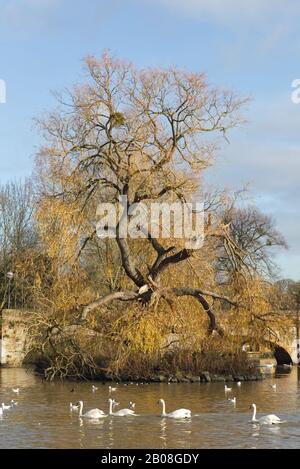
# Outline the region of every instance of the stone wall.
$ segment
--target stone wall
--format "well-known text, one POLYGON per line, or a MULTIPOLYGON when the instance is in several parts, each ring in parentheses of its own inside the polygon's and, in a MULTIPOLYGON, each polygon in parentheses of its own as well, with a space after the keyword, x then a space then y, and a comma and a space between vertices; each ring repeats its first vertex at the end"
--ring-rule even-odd
POLYGON ((27 352, 26 347, 27 328, 31 317, 31 313, 27 311, 13 310, 5 310, 2 312, 1 323, 0 355, 2 366, 15 367, 20 367, 27 352))

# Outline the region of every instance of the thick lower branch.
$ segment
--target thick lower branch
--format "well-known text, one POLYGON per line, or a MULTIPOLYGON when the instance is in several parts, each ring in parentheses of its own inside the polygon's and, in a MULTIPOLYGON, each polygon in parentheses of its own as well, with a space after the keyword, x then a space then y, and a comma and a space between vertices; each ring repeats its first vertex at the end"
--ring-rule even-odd
POLYGON ((140 294, 130 291, 118 291, 120 292, 116 292, 112 293, 100 298, 84 307, 81 317, 82 320, 85 320, 88 313, 93 310, 105 304, 114 300, 127 301, 132 301, 138 298, 140 294))
MULTIPOLYGON (((224 336, 224 331, 217 323, 215 315, 205 296, 209 296, 213 298, 225 301, 235 306, 238 306, 228 298, 212 292, 204 291, 199 289, 184 287, 178 288, 167 288, 163 289, 165 293, 172 293, 176 296, 180 297, 185 296, 191 296, 197 299, 205 311, 209 319, 208 333, 211 335, 215 330, 220 336, 224 336)), ((153 292, 154 291, 148 290, 145 292, 121 291, 112 293, 100 298, 84 307, 81 317, 81 320, 85 320, 88 313, 93 310, 107 303, 115 300, 124 301, 132 301, 142 299, 147 303, 152 300, 153 292)))
POLYGON ((186 288, 182 287, 183 288, 176 288, 172 289, 173 293, 177 296, 181 297, 182 296, 190 296, 194 297, 199 301, 209 318, 209 322, 208 333, 211 335, 215 330, 220 336, 224 336, 224 331, 217 323, 215 315, 206 299, 204 297, 201 290, 197 289, 190 288, 186 288))

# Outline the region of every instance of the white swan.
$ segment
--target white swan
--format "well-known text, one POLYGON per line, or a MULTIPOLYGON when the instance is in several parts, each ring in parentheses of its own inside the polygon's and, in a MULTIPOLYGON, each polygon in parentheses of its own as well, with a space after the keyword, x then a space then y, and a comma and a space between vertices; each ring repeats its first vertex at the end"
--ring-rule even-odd
POLYGON ((79 407, 79 417, 84 417, 88 418, 95 419, 106 417, 106 414, 101 410, 97 408, 93 409, 89 411, 84 414, 82 414, 83 408, 83 401, 79 401, 78 403, 79 407))
POLYGON ((5 405, 5 403, 3 403, 1 404, 2 410, 7 410, 11 408, 13 406, 11 405, 5 405))
POLYGON ((93 385, 92 386, 92 391, 94 392, 98 390, 98 387, 97 387, 93 385))
POLYGON ((251 421, 253 423, 265 424, 267 425, 278 424, 282 423, 282 420, 277 416, 273 414, 270 414, 262 417, 258 419, 256 419, 256 412, 257 412, 255 403, 253 404, 249 407, 253 409, 253 415, 251 421))
POLYGON ((238 387, 241 387, 241 381, 238 381, 237 384, 238 387))
POLYGON ((13 392, 17 394, 19 394, 20 390, 19 388, 13 388, 12 391, 13 392))
POLYGON ((226 393, 227 392, 231 392, 232 390, 232 388, 227 387, 226 383, 225 385, 225 389, 224 387, 226 393))
POLYGON ((277 389, 277 385, 275 384, 273 384, 269 386, 271 387, 271 388, 275 390, 277 389))
POLYGON ((70 402, 70 411, 75 411, 79 409, 79 407, 76 403, 74 406, 72 402, 70 402))
POLYGON ((113 410, 114 400, 110 399, 109 399, 109 415, 118 416, 130 416, 130 415, 134 416, 138 415, 131 409, 127 409, 125 408, 120 410, 116 412, 113 412, 113 410))
POLYGON ((235 404, 236 404, 236 397, 234 397, 231 399, 232 398, 228 399, 228 402, 235 404))
POLYGON ((117 389, 117 387, 115 387, 109 386, 109 393, 115 392, 117 389))
POLYGON ((166 413, 166 409, 165 402, 163 399, 161 399, 157 402, 161 404, 162 404, 162 411, 161 415, 162 417, 177 418, 190 418, 191 416, 191 410, 182 408, 180 409, 178 409, 170 413, 166 413))

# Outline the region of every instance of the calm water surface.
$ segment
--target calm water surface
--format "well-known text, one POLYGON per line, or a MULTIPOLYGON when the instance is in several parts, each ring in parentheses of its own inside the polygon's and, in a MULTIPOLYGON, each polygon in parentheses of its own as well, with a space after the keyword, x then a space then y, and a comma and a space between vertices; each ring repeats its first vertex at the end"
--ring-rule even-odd
POLYGON ((91 387, 92 383, 46 383, 31 373, 21 369, 0 369, 0 402, 8 403, 12 399, 18 400, 18 406, 6 411, 0 421, 0 448, 188 448, 300 448, 300 390, 299 371, 295 367, 291 373, 277 373, 273 378, 258 382, 244 382, 239 389, 235 383, 231 395, 237 398, 236 408, 226 400, 223 383, 199 384, 151 384, 147 385, 119 384, 113 396, 120 402, 119 408, 127 407, 130 400, 135 402, 138 417, 106 417, 99 421, 78 418, 78 412, 69 412, 69 402, 84 401, 84 411, 97 407, 107 411, 109 395, 108 385, 95 384, 99 387, 98 391, 92 392, 91 387), (259 414, 275 413, 287 422, 279 426, 259 426, 249 423, 251 416, 249 405, 256 402, 259 414), (191 419, 183 420, 174 420, 159 417, 158 398, 166 399, 167 412, 182 407, 191 408, 193 415, 191 419), (20 393, 18 397, 11 391, 12 387, 20 387, 20 393), (270 384, 277 382, 277 391, 270 388, 270 384))

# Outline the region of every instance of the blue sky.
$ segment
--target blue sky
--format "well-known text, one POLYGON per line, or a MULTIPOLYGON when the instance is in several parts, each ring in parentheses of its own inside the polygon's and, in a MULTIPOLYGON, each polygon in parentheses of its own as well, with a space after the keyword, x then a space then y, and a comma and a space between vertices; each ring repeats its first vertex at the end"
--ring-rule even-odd
POLYGON ((290 247, 289 251, 277 255, 284 276, 300 278, 300 183, 300 144, 299 140, 300 118, 300 106, 291 102, 291 82, 300 76, 300 2, 296 0, 194 0, 47 0, 0 0, 0 79, 5 80, 7 88, 7 103, 0 105, 0 182, 30 175, 34 156, 41 140, 31 120, 56 104, 50 92, 83 80, 82 58, 87 55, 100 55, 106 49, 119 56, 131 60, 141 67, 175 65, 193 70, 206 72, 210 83, 235 90, 242 95, 252 95, 252 100, 246 113, 247 125, 231 134, 229 145, 225 142, 217 157, 217 164, 206 176, 210 183, 233 189, 249 184, 251 196, 261 208, 275 218, 290 247))

